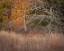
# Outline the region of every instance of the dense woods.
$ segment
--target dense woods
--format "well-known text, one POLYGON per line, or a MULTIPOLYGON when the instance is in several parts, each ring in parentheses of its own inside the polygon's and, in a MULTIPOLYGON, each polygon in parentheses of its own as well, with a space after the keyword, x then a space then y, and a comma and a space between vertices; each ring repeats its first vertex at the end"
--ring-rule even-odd
POLYGON ((36 29, 37 29, 41 26, 42 26, 41 29, 43 27, 45 29, 49 29, 46 31, 50 31, 50 32, 54 30, 54 31, 57 29, 53 29, 56 28, 59 29, 56 27, 60 27, 61 30, 59 30, 63 32, 64 26, 64 0, 39 0, 41 1, 37 0, 39 1, 33 0, 35 1, 26 0, 28 1, 24 0, 18 0, 20 1, 15 0, 11 1, 13 0, 8 1, 10 0, 7 1, 5 0, 4 1, 0 1, 0 30, 6 30, 19 32, 20 31, 23 29, 25 29, 22 31, 28 31, 28 29, 33 29, 31 30, 36 29), (54 28, 50 28, 50 27, 54 27, 54 28), (33 18, 34 17, 36 18, 33 18))

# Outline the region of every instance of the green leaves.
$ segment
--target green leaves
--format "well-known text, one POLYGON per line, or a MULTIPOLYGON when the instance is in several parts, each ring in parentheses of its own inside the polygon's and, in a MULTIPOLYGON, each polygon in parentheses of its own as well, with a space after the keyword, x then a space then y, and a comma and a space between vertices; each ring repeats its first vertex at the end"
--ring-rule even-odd
POLYGON ((0 18, 2 15, 4 10, 2 9, 0 9, 0 18))
POLYGON ((9 3, 7 2, 3 2, 1 6, 0 7, 0 8, 4 8, 8 6, 9 3))
POLYGON ((3 2, 0 7, 0 17, 3 15, 4 9, 5 8, 7 7, 9 3, 7 2, 3 2))
POLYGON ((10 4, 7 2, 2 2, 2 4, 0 6, 0 30, 4 29, 3 26, 4 28, 3 23, 3 17, 4 9, 10 4))
POLYGON ((55 2, 60 3, 64 3, 64 0, 48 0, 48 2, 50 2, 54 3, 55 2))
POLYGON ((49 23, 50 25, 51 19, 48 18, 48 19, 45 20, 45 18, 40 24, 43 26, 47 26, 49 23))
POLYGON ((33 10, 29 12, 31 16, 32 15, 36 13, 34 12, 37 10, 33 10))
POLYGON ((38 20, 34 20, 34 21, 29 23, 29 27, 30 26, 36 27, 38 24, 41 25, 45 27, 46 26, 50 24, 51 23, 51 19, 49 18, 44 18, 44 20, 41 20, 43 21, 39 20, 38 18, 38 20), (40 21, 42 22, 40 24, 39 23, 40 21))
POLYGON ((51 15, 45 11, 41 10, 33 10, 28 13, 31 15, 32 15, 36 13, 37 15, 41 15, 45 14, 46 15, 51 15))

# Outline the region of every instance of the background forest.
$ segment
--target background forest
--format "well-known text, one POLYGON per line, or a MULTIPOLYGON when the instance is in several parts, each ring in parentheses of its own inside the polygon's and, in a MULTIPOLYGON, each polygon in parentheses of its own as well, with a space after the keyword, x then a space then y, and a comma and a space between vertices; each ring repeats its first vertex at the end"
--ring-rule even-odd
POLYGON ((16 1, 18 0, 9 1, 3 0, 5 1, 1 0, 0 1, 0 30, 5 30, 10 31, 21 32, 21 31, 25 32, 31 30, 31 31, 35 29, 38 30, 42 30, 40 29, 48 30, 44 32, 49 32, 49 33, 54 31, 55 33, 55 31, 59 33, 63 33, 64 31, 63 32, 64 28, 64 0, 44 0, 38 1, 40 0, 36 1, 37 0, 32 1, 26 0, 28 1, 23 0, 22 2, 22 0, 16 1), (59 31, 56 31, 57 28, 59 31), (27 7, 25 6, 28 5, 27 7), (34 17, 36 18, 33 18, 34 17))

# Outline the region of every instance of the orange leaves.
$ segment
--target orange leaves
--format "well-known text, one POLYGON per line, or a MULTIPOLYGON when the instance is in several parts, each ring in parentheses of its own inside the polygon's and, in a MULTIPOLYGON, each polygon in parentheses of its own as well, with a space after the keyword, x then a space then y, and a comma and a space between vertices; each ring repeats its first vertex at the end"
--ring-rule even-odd
MULTIPOLYGON (((13 0, 15 1, 13 7, 11 9, 11 19, 12 21, 15 20, 17 21, 13 24, 13 29, 17 28, 18 27, 22 24, 23 24, 24 20, 22 17, 24 16, 24 11, 22 10, 25 10, 26 5, 27 5, 29 0, 21 0, 17 1, 19 0, 13 0), (16 20, 17 18, 21 17, 20 19, 16 20), (19 1, 20 1, 20 2, 19 3, 19 1)), ((27 8, 25 14, 28 13, 29 13, 29 8, 27 8)))
POLYGON ((19 16, 20 18, 22 14, 20 10, 16 10, 12 9, 11 15, 11 19, 14 20, 18 18, 19 16))
POLYGON ((25 9, 26 6, 29 2, 29 0, 23 0, 22 3, 22 9, 25 9))
POLYGON ((0 7, 2 3, 3 2, 0 2, 0 7))
POLYGON ((13 25, 13 29, 18 28, 22 23, 23 25, 24 20, 25 19, 21 18, 17 20, 16 21, 13 25))
POLYGON ((6 2, 10 2, 12 0, 3 0, 6 2))

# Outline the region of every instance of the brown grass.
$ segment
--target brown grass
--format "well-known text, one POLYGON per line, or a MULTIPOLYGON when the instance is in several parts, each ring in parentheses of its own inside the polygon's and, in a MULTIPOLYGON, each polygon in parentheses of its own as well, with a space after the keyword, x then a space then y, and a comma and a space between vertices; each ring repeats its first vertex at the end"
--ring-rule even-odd
POLYGON ((49 35, 49 34, 44 35, 42 34, 34 34, 32 35, 33 34, 29 35, 26 36, 21 34, 17 34, 13 32, 10 32, 0 31, 0 51, 64 51, 64 35, 60 34, 53 34, 53 33, 49 35))

